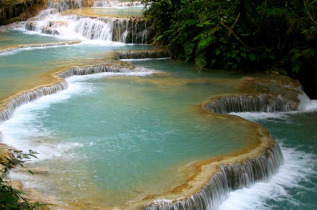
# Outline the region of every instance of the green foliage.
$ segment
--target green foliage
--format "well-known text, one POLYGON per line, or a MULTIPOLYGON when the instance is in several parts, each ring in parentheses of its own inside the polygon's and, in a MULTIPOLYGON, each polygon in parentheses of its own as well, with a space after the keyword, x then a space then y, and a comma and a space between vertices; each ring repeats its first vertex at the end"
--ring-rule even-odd
MULTIPOLYGON (((9 158, 7 163, 3 163, 5 167, 1 172, 0 179, 0 209, 8 210, 19 209, 34 209, 37 207, 41 206, 43 204, 35 203, 29 203, 29 201, 23 197, 23 192, 22 192, 11 187, 10 183, 6 181, 2 178, 8 171, 8 170, 16 165, 18 165, 22 167, 24 162, 32 157, 36 158, 37 153, 29 149, 29 153, 24 153, 21 151, 14 151, 14 158, 10 159, 9 158)), ((31 170, 30 173, 32 173, 31 170)))
POLYGON ((288 1, 274 0, 256 1, 240 0, 230 0, 226 1, 210 0, 155 0, 150 2, 149 0, 144 0, 142 2, 153 5, 145 11, 146 17, 153 20, 157 36, 156 42, 168 45, 173 53, 177 56, 185 58, 188 61, 194 61, 200 70, 205 66, 212 67, 233 69, 240 68, 246 68, 260 70, 275 67, 280 68, 284 68, 290 71, 296 72, 300 71, 302 64, 306 58, 316 56, 317 16, 317 0, 292 0, 288 1))

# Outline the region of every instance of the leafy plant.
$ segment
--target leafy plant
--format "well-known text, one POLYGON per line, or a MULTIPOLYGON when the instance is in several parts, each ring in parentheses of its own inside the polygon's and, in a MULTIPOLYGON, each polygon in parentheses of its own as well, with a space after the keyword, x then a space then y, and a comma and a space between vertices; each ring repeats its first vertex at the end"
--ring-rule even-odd
MULTIPOLYGON (((9 182, 4 180, 3 177, 8 173, 9 169, 17 165, 21 167, 22 167, 26 160, 28 160, 33 157, 36 158, 37 153, 31 150, 30 149, 28 153, 23 153, 22 151, 14 150, 13 149, 14 154, 11 158, 7 158, 7 160, 5 163, 1 163, 5 166, 1 172, 0 179, 0 209, 6 209, 10 210, 17 209, 34 209, 38 207, 43 205, 44 204, 35 203, 31 203, 24 197, 24 193, 12 187, 9 182)), ((30 173, 32 173, 31 170, 30 173)))
POLYGON ((153 5, 145 11, 146 17, 152 20, 154 24, 157 37, 156 42, 168 45, 175 57, 183 58, 187 61, 194 61, 199 69, 206 67, 211 67, 233 69, 237 68, 263 70, 276 67, 286 69, 291 73, 295 73, 299 72, 305 59, 316 56, 317 16, 317 0, 291 0, 287 1, 277 0, 254 1, 240 0, 230 0, 226 1, 210 0, 156 0, 152 1, 148 0, 143 0, 144 3, 153 5))

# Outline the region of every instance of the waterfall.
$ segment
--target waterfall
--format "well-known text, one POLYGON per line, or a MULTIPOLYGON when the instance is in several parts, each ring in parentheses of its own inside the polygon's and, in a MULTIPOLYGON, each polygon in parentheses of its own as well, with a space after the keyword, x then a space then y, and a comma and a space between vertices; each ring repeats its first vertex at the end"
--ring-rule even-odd
MULTIPOLYGON (((26 30, 35 31, 46 34, 53 35, 66 36, 67 38, 74 37, 81 39, 97 40, 112 41, 126 43, 144 44, 151 43, 153 40, 154 34, 152 30, 152 23, 148 20, 141 18, 134 17, 126 18, 101 17, 72 15, 64 15, 57 13, 67 9, 78 8, 84 5, 85 1, 83 0, 48 0, 47 5, 48 9, 42 11, 34 18, 26 22, 24 26, 26 30)), ((130 5, 132 3, 115 3, 115 1, 102 1, 111 4, 125 5, 124 4, 130 5)), ((99 1, 93 1, 97 4, 99 1)))
POLYGON ((49 9, 42 10, 36 17, 36 18, 41 19, 42 19, 50 15, 58 13, 58 12, 59 11, 54 8, 47 8, 49 9))
POLYGON ((34 22, 28 22, 25 24, 25 28, 26 30, 35 31, 39 30, 39 29, 36 23, 34 22))
POLYGON ((144 29, 145 29, 142 33, 142 43, 146 42, 144 41, 147 40, 148 36, 147 23, 148 22, 144 21, 144 29))
POLYGON ((49 25, 44 25, 36 24, 38 23, 31 21, 33 22, 28 22, 25 24, 25 28, 26 30, 35 31, 40 31, 42 33, 52 35, 60 35, 60 31, 59 31, 58 27, 48 24, 49 25))
POLYGON ((2 122, 9 119, 12 115, 16 108, 26 103, 30 102, 39 98, 43 96, 53 94, 59 91, 66 89, 68 85, 66 81, 63 81, 48 87, 45 87, 39 88, 35 90, 24 93, 17 97, 11 100, 6 104, 7 108, 7 109, 0 111, 0 122, 2 122))
POLYGON ((49 27, 50 26, 45 26, 47 27, 43 27, 41 31, 41 33, 53 35, 59 35, 60 33, 57 29, 49 27))
POLYGON ((48 16, 48 18, 43 21, 30 21, 25 24, 25 30, 36 31, 47 34, 53 35, 68 36, 71 34, 72 36, 77 34, 90 40, 96 40, 113 41, 125 43, 146 44, 152 42, 153 37, 152 32, 147 26, 150 25, 147 20, 140 19, 134 18, 119 18, 121 19, 113 18, 92 18, 73 15, 74 16, 52 16, 48 16))
POLYGON ((300 111, 304 111, 315 110, 316 108, 316 100, 313 100, 313 101, 308 97, 306 93, 303 92, 303 93, 298 96, 299 100, 300 100, 300 104, 298 106, 298 110, 300 111))
POLYGON ((30 44, 18 45, 18 46, 6 48, 4 49, 0 49, 0 54, 3 53, 10 52, 21 49, 33 48, 46 47, 53 47, 62 46, 78 44, 81 42, 79 41, 68 41, 64 42, 58 42, 48 43, 30 44))
POLYGON ((64 79, 75 75, 86 75, 99 73, 108 72, 116 72, 114 73, 123 72, 129 72, 132 70, 128 68, 123 68, 117 67, 110 65, 94 65, 96 66, 79 67, 75 67, 68 70, 57 75, 59 77, 64 79))
POLYGON ((217 98, 213 98, 211 101, 204 105, 207 110, 218 113, 242 112, 284 112, 295 111, 298 107, 297 103, 284 98, 280 95, 276 96, 269 94, 260 94, 258 95, 245 95, 229 96, 225 96, 217 98))
POLYGON ((100 0, 98 1, 94 1, 93 7, 111 7, 115 5, 115 2, 110 0, 100 0))
POLYGON ((81 18, 76 24, 75 28, 75 32, 89 39, 94 40, 94 39, 101 40, 112 41, 112 35, 114 23, 114 19, 108 19, 107 21, 97 20, 89 18, 81 18))
POLYGON ((184 209, 188 210, 197 209, 201 210, 206 209, 215 209, 229 196, 230 191, 253 185, 257 180, 267 179, 271 175, 277 172, 278 168, 282 164, 284 159, 278 143, 274 143, 274 145, 266 149, 262 154, 257 157, 252 159, 250 158, 242 162, 234 164, 222 165, 220 166, 219 170, 204 187, 201 191, 196 193, 190 197, 174 201, 159 200, 155 201, 152 205, 146 208, 148 210, 173 210, 184 209))
POLYGON ((64 11, 70 9, 72 9, 81 8, 84 4, 83 0, 47 0, 47 8, 53 8, 59 11, 59 12, 64 11))
MULTIPOLYGON (((41 97, 46 95, 50 95, 62 90, 66 89, 68 87, 68 83, 64 80, 48 87, 42 87, 22 94, 12 99, 6 104, 7 108, 0 111, 0 123, 7 120, 11 117, 15 110, 15 109, 24 104, 35 100, 41 97)), ((57 75, 60 78, 64 79, 71 76, 76 75, 84 75, 100 73, 105 72, 128 72, 132 70, 128 68, 123 68, 110 65, 94 65, 96 66, 79 67, 75 67, 68 70, 57 75)))
POLYGON ((113 0, 96 0, 98 1, 94 1, 93 7, 144 7, 144 4, 143 4, 139 1, 121 2, 117 2, 113 0))
POLYGON ((154 58, 165 58, 170 57, 170 52, 167 50, 149 50, 147 51, 135 51, 121 52, 117 54, 116 58, 117 60, 124 59, 137 59, 154 58))

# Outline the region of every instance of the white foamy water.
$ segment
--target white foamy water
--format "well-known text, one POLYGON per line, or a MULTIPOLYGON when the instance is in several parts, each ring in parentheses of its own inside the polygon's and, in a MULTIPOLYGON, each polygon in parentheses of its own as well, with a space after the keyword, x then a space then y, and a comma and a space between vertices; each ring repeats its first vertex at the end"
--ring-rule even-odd
POLYGON ((100 40, 85 40, 80 43, 80 44, 85 45, 89 45, 104 46, 109 46, 116 47, 116 46, 118 47, 126 45, 130 45, 131 44, 127 44, 119 42, 108 41, 100 40))
POLYGON ((51 105, 58 103, 64 103, 73 96, 80 94, 87 94, 93 90, 93 87, 86 83, 78 83, 72 82, 68 89, 52 95, 45 96, 33 102, 23 105, 16 110, 12 118, 0 125, 0 129, 3 134, 3 142, 16 148, 17 149, 22 150, 26 152, 31 149, 39 153, 38 158, 42 160, 55 157, 61 157, 64 153, 69 151, 73 147, 83 146, 76 142, 62 144, 46 141, 53 135, 53 131, 46 130, 40 122, 40 118, 47 117, 45 110, 49 109, 51 105))
MULTIPOLYGON (((317 175, 316 167, 317 165, 317 159, 316 155, 302 151, 300 147, 296 148, 284 147, 282 143, 281 148, 284 158, 284 163, 280 168, 277 173, 268 180, 261 181, 248 188, 245 188, 231 192, 228 199, 219 207, 219 210, 242 210, 265 209, 276 208, 267 203, 268 200, 272 200, 276 202, 281 202, 290 203, 294 206, 299 206, 300 202, 289 193, 289 189, 296 189, 300 191, 311 191, 299 183, 302 182, 312 182, 309 177, 317 175)), ((274 120, 279 119, 287 121, 287 119, 292 115, 296 115, 309 112, 317 112, 317 100, 311 100, 304 94, 298 98, 302 101, 299 107, 299 111, 280 113, 253 112, 231 113, 232 114, 237 115, 252 121, 263 120, 274 120)), ((315 184, 311 183, 313 189, 315 184)), ((281 144, 281 140, 276 140, 281 144)))
POLYGON ((144 61, 159 60, 169 60, 172 58, 170 57, 165 57, 161 58, 150 58, 136 59, 120 59, 120 60, 129 62, 138 61, 144 61))
POLYGON ((281 146, 282 152, 284 156, 285 160, 284 164, 282 165, 277 173, 267 181, 262 181, 255 184, 249 188, 245 188, 231 192, 229 198, 220 206, 219 210, 244 210, 265 209, 269 209, 273 208, 266 203, 267 200, 272 199, 279 202, 286 201, 292 203, 296 206, 297 201, 286 191, 290 188, 294 188, 303 189, 304 187, 299 184, 302 181, 306 181, 308 176, 317 175, 317 173, 314 169, 314 167, 317 163, 316 159, 316 155, 312 154, 308 154, 295 148, 289 148, 281 146))
POLYGON ((110 8, 108 7, 119 9, 123 8, 140 7, 144 7, 146 6, 139 1, 121 2, 119 2, 111 0, 97 0, 99 1, 94 1, 93 8, 110 8))
POLYGON ((62 103, 67 103, 67 100, 77 95, 84 95, 99 91, 90 83, 84 81, 98 79, 103 77, 120 76, 144 76, 152 74, 154 71, 143 68, 137 68, 134 72, 120 73, 113 73, 109 72, 82 76, 75 76, 68 78, 69 88, 65 90, 52 95, 45 96, 35 101, 25 104, 17 109, 11 119, 4 122, 0 125, 0 129, 2 133, 2 138, 3 142, 25 152, 26 152, 30 149, 39 153, 37 161, 41 161, 53 158, 72 158, 76 157, 76 154, 71 152, 76 148, 86 146, 78 142, 70 142, 66 143, 61 141, 56 141, 54 140, 63 138, 54 136, 54 131, 45 129, 45 128, 41 123, 41 118, 47 117, 46 112, 53 104, 62 103))
POLYGON ((148 31, 147 33, 146 23, 143 28, 140 32, 140 27, 133 27, 138 23, 133 19, 119 19, 107 17, 101 18, 91 18, 82 16, 72 15, 61 15, 57 10, 53 9, 48 9, 43 11, 37 16, 28 20, 23 26, 16 27, 20 30, 23 30, 24 32, 31 31, 37 34, 47 34, 51 36, 55 36, 60 38, 72 40, 79 40, 83 41, 88 40, 101 40, 107 42, 114 41, 123 43, 127 43, 127 37, 129 33, 132 33, 132 40, 128 41, 134 43, 138 36, 142 36, 142 44, 146 43, 148 31))
POLYGON ((317 110, 317 100, 310 100, 306 94, 303 94, 299 96, 300 101, 301 101, 298 108, 298 111, 286 112, 278 112, 274 113, 266 112, 236 112, 228 113, 234 115, 235 115, 254 121, 262 119, 276 118, 283 119, 287 119, 288 115, 291 115, 312 112, 316 112, 317 110))
POLYGON ((57 38, 72 40, 77 40, 86 41, 90 39, 101 40, 106 41, 110 41, 110 36, 112 36, 112 28, 110 22, 108 24, 102 21, 88 18, 81 18, 75 15, 61 15, 57 10, 53 9, 47 9, 42 11, 35 17, 30 19, 22 24, 16 25, 14 29, 22 31, 28 34, 34 34, 46 36, 53 36, 57 38), (46 33, 47 29, 58 32, 56 34, 46 33), (32 28, 26 26, 31 23, 32 24, 32 28), (96 37, 92 37, 92 33, 96 33, 96 37))

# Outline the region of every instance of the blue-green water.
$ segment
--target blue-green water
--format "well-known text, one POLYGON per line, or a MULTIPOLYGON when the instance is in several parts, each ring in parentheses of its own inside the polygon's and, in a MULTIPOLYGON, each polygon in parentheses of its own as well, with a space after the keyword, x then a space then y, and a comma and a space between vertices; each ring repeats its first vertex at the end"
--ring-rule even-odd
POLYGON ((169 60, 143 62, 144 66, 166 72, 150 75, 145 70, 143 78, 138 74, 116 76, 112 74, 102 74, 94 76, 74 77, 68 80, 70 84, 70 89, 61 93, 43 98, 18 110, 15 117, 4 123, 1 130, 10 143, 16 146, 21 145, 32 148, 40 153, 38 161, 30 166, 35 167, 48 167, 51 173, 46 176, 23 177, 27 183, 45 195, 52 194, 60 199, 84 199, 93 198, 106 205, 113 206, 120 205, 141 195, 163 192, 175 185, 184 181, 183 174, 178 170, 192 161, 225 154, 235 150, 243 148, 250 143, 245 140, 250 133, 244 129, 246 125, 219 119, 204 117, 199 115, 195 106, 211 95, 231 92, 239 83, 241 76, 219 71, 211 73, 198 73, 193 66, 169 60), (12 126, 22 131, 18 134, 12 130, 12 126))
POLYGON ((10 53, 0 54, 0 99, 21 91, 23 90, 30 89, 35 86, 44 82, 49 83, 51 78, 46 77, 46 73, 62 68, 68 68, 71 66, 101 63, 103 58, 107 58, 107 53, 114 51, 149 49, 153 49, 154 47, 143 45, 128 45, 107 43, 109 44, 82 44, 70 46, 56 47, 42 48, 23 50, 21 50, 10 53))
MULTIPOLYGON (((249 141, 253 133, 242 122, 230 121, 225 118, 213 118, 201 113, 198 104, 210 96, 237 91, 242 75, 219 71, 199 72, 191 65, 171 60, 151 60, 147 61, 133 61, 134 64, 146 68, 140 72, 121 74, 107 73, 96 75, 69 78, 70 89, 51 96, 44 97, 17 110, 14 117, 0 126, 4 142, 12 145, 19 149, 32 149, 39 152, 39 159, 29 163, 27 167, 39 167, 49 171, 49 174, 30 175, 14 172, 9 176, 22 180, 27 187, 33 187, 45 196, 53 196, 58 200, 82 203, 88 201, 106 206, 122 206, 127 202, 150 194, 163 192, 184 181, 187 175, 185 165, 198 160, 225 154, 253 143, 249 141)), ((270 179, 232 193, 219 209, 314 209, 317 204, 317 160, 317 111, 304 113, 288 114, 241 113, 242 117, 261 123, 269 129, 273 136, 282 146, 285 162, 277 174, 270 179)), ((51 80, 46 73, 70 66, 101 63, 113 51, 148 49, 155 48, 147 45, 126 45, 117 43, 88 41, 81 45, 22 50, 0 55, 0 99, 51 80)), ((44 36, 26 34, 18 31, 0 32, 0 47, 7 47, 11 45, 61 41, 53 36, 44 36)))
POLYGON ((273 136, 281 146, 285 161, 276 175, 266 181, 260 182, 249 188, 236 191, 232 193, 227 201, 221 206, 220 210, 229 209, 299 209, 308 210, 315 209, 317 205, 317 126, 317 101, 313 101, 315 111, 290 114, 274 114, 256 113, 252 114, 248 113, 238 114, 241 116, 260 123, 266 126, 270 131, 273 136))
POLYGON ((23 33, 22 31, 14 30, 10 30, 8 31, 0 32, 0 48, 7 47, 14 45, 25 44, 41 43, 52 42, 59 42, 64 40, 61 38, 57 38, 52 36, 48 36, 40 35, 32 33, 23 33))
POLYGON ((126 7, 122 8, 120 7, 116 8, 110 7, 96 7, 92 8, 88 7, 84 7, 86 8, 83 8, 67 11, 69 13, 70 11, 70 13, 74 12, 74 13, 79 15, 96 16, 103 16, 108 17, 106 16, 123 18, 128 17, 141 17, 143 13, 143 8, 141 7, 126 7))

